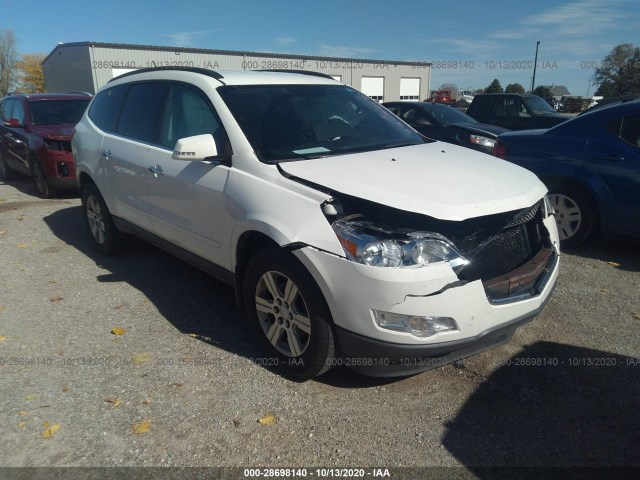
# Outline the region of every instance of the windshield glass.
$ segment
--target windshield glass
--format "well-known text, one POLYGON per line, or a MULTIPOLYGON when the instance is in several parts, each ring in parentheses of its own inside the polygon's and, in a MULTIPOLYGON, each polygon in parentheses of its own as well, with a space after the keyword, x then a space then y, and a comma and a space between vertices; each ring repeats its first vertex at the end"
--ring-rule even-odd
POLYGON ((454 107, 446 105, 431 105, 424 108, 434 118, 436 122, 442 126, 447 126, 458 123, 478 123, 474 119, 454 107))
POLYGON ((353 88, 342 85, 253 85, 249 86, 221 86, 218 91, 261 160, 267 162, 316 158, 345 153, 368 151, 424 143, 424 139, 385 108, 353 88))
POLYGON ((534 96, 530 97, 524 97, 523 99, 528 108, 536 115, 551 114, 555 114, 555 111, 545 100, 538 96, 534 96))
POLYGON ((44 125, 78 124, 91 99, 49 100, 30 101, 29 105, 31 116, 31 120, 33 124, 44 125))

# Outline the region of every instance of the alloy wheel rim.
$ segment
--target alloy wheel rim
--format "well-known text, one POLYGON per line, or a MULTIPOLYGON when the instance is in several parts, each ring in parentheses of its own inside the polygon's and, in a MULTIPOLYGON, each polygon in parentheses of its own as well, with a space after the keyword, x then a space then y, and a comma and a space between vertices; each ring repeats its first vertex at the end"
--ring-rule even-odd
POLYGON ((582 213, 579 207, 574 200, 567 196, 562 194, 550 194, 548 197, 555 211, 555 216, 560 240, 567 240, 577 233, 582 223, 582 213))
POLYGON ((100 205, 95 196, 90 196, 87 200, 87 207, 86 209, 88 222, 92 235, 97 243, 101 245, 105 242, 105 233, 106 231, 104 219, 100 205))
POLYGON ((274 271, 268 271, 261 276, 256 287, 255 301, 258 319, 261 327, 268 340, 277 351, 288 357, 297 357, 303 354, 309 346, 311 334, 311 321, 305 301, 294 282, 284 274, 274 271))

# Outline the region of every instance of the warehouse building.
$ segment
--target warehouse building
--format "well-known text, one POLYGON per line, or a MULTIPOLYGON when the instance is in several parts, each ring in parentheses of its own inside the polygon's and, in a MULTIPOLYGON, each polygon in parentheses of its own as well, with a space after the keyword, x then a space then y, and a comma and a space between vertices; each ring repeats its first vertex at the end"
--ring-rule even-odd
POLYGON ((59 43, 43 62, 46 92, 86 91, 93 94, 112 78, 135 69, 164 66, 176 66, 197 67, 215 70, 227 70, 238 71, 268 69, 306 70, 327 74, 379 101, 417 100, 429 98, 431 63, 417 62, 324 57, 313 56, 231 51, 89 42, 59 43))

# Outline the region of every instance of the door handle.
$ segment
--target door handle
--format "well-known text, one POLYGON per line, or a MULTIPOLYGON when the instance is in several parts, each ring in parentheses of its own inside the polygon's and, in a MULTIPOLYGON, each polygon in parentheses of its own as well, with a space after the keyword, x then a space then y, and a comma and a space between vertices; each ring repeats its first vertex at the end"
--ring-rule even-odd
POLYGON ((149 171, 151 171, 156 178, 157 178, 165 173, 160 165, 157 165, 153 166, 149 166, 149 171))
POLYGON ((598 160, 611 162, 615 162, 624 161, 624 156, 616 154, 598 154, 593 156, 593 160, 598 160))
POLYGON ((101 153, 107 160, 111 159, 113 155, 112 154, 110 150, 111 149, 105 149, 101 151, 101 153))

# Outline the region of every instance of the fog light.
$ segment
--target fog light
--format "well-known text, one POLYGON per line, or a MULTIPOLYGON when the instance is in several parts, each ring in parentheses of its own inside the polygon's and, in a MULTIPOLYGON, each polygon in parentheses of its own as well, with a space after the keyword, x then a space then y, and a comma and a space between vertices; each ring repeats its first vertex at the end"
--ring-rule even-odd
POLYGON ((65 177, 69 176, 69 171, 67 165, 63 162, 57 162, 56 166, 58 175, 60 177, 65 177))
POLYGON ((396 313, 373 310, 375 321, 382 328, 395 331, 406 332, 418 337, 430 337, 438 333, 449 331, 455 331, 459 330, 456 321, 450 317, 428 316, 418 316, 398 314, 396 313))

